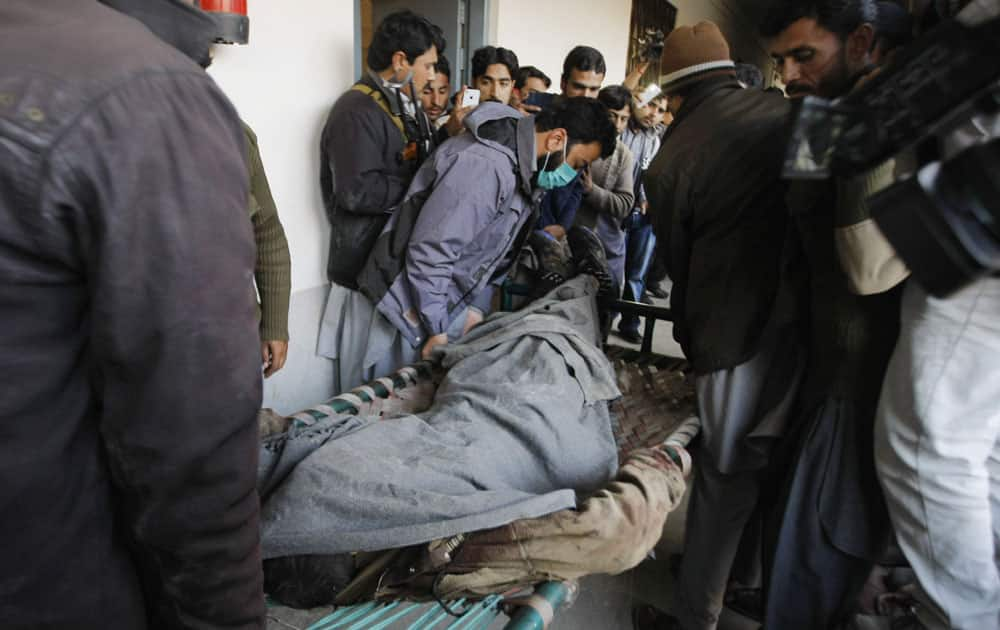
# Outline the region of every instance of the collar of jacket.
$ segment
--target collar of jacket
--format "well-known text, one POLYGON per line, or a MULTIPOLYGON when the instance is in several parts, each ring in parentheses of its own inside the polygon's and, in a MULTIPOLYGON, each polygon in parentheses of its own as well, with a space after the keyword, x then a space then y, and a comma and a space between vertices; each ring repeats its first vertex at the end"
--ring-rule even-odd
POLYGON ((359 83, 378 91, 382 94, 388 104, 393 115, 398 117, 402 115, 400 108, 398 95, 396 90, 389 89, 377 74, 370 70, 361 76, 359 83))
POLYGON ((127 15, 142 23, 160 39, 180 51, 202 67, 206 69, 211 62, 210 49, 215 40, 217 29, 215 21, 205 12, 180 0, 99 0, 100 3, 127 15))
POLYGON ((670 134, 672 129, 676 128, 686 118, 703 102, 715 93, 728 88, 742 90, 743 88, 733 76, 724 75, 709 77, 700 81, 684 99, 683 103, 672 124, 668 127, 666 135, 670 134))
POLYGON ((517 142, 518 164, 520 175, 519 180, 523 191, 526 196, 533 199, 536 206, 546 191, 540 189, 533 191, 532 184, 534 174, 537 169, 536 148, 537 141, 534 116, 519 118, 517 129, 517 142), (537 198, 533 198, 533 192, 537 198))
POLYGON ((518 111, 501 103, 487 102, 480 105, 466 117, 464 123, 466 128, 478 141, 495 149, 507 156, 515 166, 522 193, 528 198, 532 197, 532 178, 537 166, 535 155, 535 117, 524 116, 518 111), (478 132, 481 126, 502 119, 516 119, 516 128, 513 147, 484 137, 478 132))
POLYGON ((384 80, 378 74, 370 70, 361 78, 361 83, 378 90, 382 93, 388 103, 394 116, 408 116, 415 119, 418 102, 407 96, 402 90, 388 86, 384 80), (414 114, 404 110, 407 104, 412 104, 414 108, 414 114))

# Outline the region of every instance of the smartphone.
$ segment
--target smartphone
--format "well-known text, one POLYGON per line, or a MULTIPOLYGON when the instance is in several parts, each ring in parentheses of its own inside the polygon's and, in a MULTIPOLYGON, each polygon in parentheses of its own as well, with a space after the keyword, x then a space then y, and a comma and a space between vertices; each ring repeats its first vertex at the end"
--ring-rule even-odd
POLYGON ((556 96, 555 94, 550 93, 538 92, 536 91, 531 93, 528 98, 524 102, 524 104, 537 107, 544 109, 551 105, 556 96))
POLYGON ((468 88, 465 89, 463 100, 462 99, 461 108, 474 107, 478 106, 480 102, 480 98, 481 94, 479 90, 468 88))

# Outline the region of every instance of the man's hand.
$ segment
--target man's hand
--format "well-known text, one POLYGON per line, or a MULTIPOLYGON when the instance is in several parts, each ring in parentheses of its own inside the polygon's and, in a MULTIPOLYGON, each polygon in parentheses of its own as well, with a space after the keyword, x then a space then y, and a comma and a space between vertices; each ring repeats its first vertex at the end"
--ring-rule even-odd
POLYGON ((469 307, 467 311, 466 321, 463 328, 463 337, 471 330, 482 322, 484 318, 484 314, 476 308, 469 307))
POLYGON ((453 109, 448 121, 445 124, 446 133, 451 137, 458 135, 464 130, 464 121, 466 116, 476 108, 470 107, 461 108, 460 105, 464 101, 464 97, 467 86, 457 93, 456 100, 456 105, 453 109))
POLYGON ((644 216, 648 214, 649 205, 649 201, 643 201, 640 205, 640 213, 644 216))
POLYGON ((580 172, 581 182, 585 194, 589 194, 593 189, 593 183, 592 178, 589 167, 580 172))
POLYGON ((543 231, 547 233, 557 240, 560 240, 566 237, 567 233, 565 229, 561 225, 555 224, 543 228, 543 231))
POLYGON ((282 369, 286 361, 288 348, 288 342, 280 340, 273 340, 271 341, 263 341, 261 345, 263 366, 265 367, 264 375, 266 379, 282 369))
POLYGON ((533 116, 538 113, 542 111, 541 107, 520 102, 515 108, 516 109, 526 116, 533 116))
POLYGON ((651 62, 647 60, 642 60, 637 66, 626 78, 622 85, 631 92, 635 92, 638 88, 642 77, 648 69, 651 62))
POLYGON ((433 349, 440 345, 446 345, 448 342, 448 338, 447 334, 439 334, 441 335, 436 335, 428 339, 423 348, 421 354, 421 358, 425 360, 430 359, 433 349))

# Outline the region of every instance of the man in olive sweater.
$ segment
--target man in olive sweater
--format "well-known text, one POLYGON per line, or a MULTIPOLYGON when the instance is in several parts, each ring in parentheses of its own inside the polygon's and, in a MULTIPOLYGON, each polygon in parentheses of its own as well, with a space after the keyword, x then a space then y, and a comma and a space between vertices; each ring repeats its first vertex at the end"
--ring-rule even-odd
POLYGON ((249 209, 257 248, 254 275, 259 297, 261 351, 265 377, 269 377, 283 368, 287 356, 289 335, 288 328, 288 314, 291 284, 290 279, 291 264, 288 244, 269 185, 260 155, 257 138, 251 128, 244 122, 243 127, 248 147, 250 179, 250 198, 249 209))

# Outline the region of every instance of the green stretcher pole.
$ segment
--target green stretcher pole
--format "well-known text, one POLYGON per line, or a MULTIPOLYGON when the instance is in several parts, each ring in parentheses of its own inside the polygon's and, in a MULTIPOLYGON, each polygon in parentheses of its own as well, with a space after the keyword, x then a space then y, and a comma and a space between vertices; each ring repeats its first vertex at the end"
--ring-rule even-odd
POLYGON ((574 598, 578 588, 575 582, 545 582, 538 586, 533 594, 525 599, 514 602, 517 606, 504 630, 545 630, 549 626, 558 610, 574 598))

